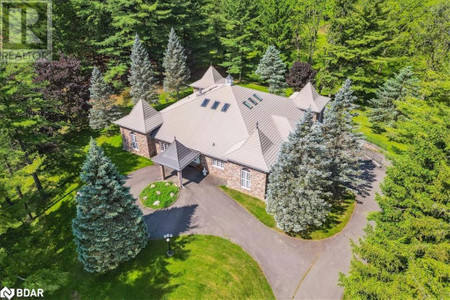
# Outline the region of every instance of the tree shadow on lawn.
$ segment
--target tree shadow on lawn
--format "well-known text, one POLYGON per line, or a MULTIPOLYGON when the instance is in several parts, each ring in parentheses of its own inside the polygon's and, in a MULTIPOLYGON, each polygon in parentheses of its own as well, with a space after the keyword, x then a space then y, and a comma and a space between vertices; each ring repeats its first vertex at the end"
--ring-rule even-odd
MULTIPOLYGON (((322 226, 318 227, 311 228, 310 230, 300 233, 299 236, 304 239, 312 239, 311 234, 316 231, 327 232, 332 229, 337 227, 341 223, 345 220, 341 219, 351 204, 355 201, 355 196, 350 193, 346 193, 343 197, 343 199, 339 201, 333 202, 333 203, 330 209, 330 212, 326 218, 326 219, 322 226)), ((331 236, 335 234, 329 235, 331 236)))
MULTIPOLYGON (((356 188, 358 194, 364 197, 368 196, 373 187, 373 182, 375 182, 375 177, 376 179, 375 173, 374 171, 377 166, 370 160, 362 160, 361 163, 361 170, 362 172, 360 177, 363 182, 358 186, 356 188)), ((360 203, 360 201, 357 202, 360 203)))
POLYGON ((122 149, 122 143, 118 146, 114 146, 110 144, 104 143, 101 146, 106 154, 117 167, 120 173, 125 174, 129 173, 135 170, 145 166, 152 165, 151 160, 128 152, 122 149))
POLYGON ((172 207, 155 211, 152 213, 144 216, 144 219, 148 226, 151 240, 152 239, 162 238, 166 234, 173 234, 174 236, 178 236, 183 233, 187 232, 187 231, 196 227, 192 225, 192 218, 198 205, 190 205, 188 206, 176 207, 172 207))

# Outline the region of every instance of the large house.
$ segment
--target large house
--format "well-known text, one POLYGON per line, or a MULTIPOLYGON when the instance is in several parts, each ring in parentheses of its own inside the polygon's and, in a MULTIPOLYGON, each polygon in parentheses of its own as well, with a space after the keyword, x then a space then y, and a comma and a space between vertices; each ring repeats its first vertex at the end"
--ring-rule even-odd
POLYGON ((201 79, 191 84, 195 93, 158 112, 146 102, 141 100, 136 103, 130 114, 114 122, 120 127, 124 149, 146 157, 150 157, 161 166, 162 177, 165 177, 164 166, 177 171, 182 184, 182 170, 189 165, 195 165, 209 173, 225 179, 229 187, 263 199, 265 197, 267 181, 271 166, 276 160, 280 146, 287 137, 306 110, 310 109, 317 114, 317 119, 321 121, 324 109, 330 98, 319 95, 310 82, 299 92, 295 93, 289 98, 234 85, 231 75, 225 78, 212 65, 201 79))

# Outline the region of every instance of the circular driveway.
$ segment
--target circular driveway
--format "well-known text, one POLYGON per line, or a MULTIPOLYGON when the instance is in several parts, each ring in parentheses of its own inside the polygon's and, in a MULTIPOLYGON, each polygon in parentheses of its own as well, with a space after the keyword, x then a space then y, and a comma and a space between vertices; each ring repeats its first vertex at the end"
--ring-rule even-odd
MULTIPOLYGON (((339 272, 347 272, 350 265, 351 254, 350 239, 356 240, 363 236, 363 230, 367 223, 367 214, 379 209, 374 199, 385 173, 385 169, 376 167, 369 161, 365 161, 364 174, 368 183, 357 197, 357 203, 352 218, 342 232, 330 238, 317 241, 302 240, 290 237, 267 227, 218 188, 224 181, 210 175, 204 178, 194 169, 188 168, 183 171, 185 186, 177 202, 169 208, 155 211, 144 207, 137 201, 143 212, 152 239, 161 238, 168 232, 175 235, 188 234, 207 234, 221 236, 239 245, 259 263, 271 286, 277 299, 342 299, 343 289, 337 285, 339 272)), ((151 182, 160 180, 159 167, 150 166, 128 174, 127 184, 131 189, 131 193, 137 198, 142 189, 151 182)), ((172 173, 167 180, 177 181, 176 175, 172 173)))

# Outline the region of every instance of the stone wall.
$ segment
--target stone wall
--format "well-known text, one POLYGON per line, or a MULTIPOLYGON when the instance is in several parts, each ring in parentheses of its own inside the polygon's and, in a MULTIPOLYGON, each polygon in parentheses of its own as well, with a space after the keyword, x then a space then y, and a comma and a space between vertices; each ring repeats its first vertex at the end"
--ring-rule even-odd
POLYGON ((207 169, 209 174, 223 178, 227 180, 227 186, 234 189, 242 192, 256 197, 264 201, 266 192, 267 178, 267 174, 262 172, 257 171, 231 162, 224 162, 224 169, 218 168, 212 165, 212 158, 207 156, 201 155, 201 164, 207 169), (241 187, 241 170, 244 168, 250 170, 251 182, 251 189, 246 189, 241 187))
POLYGON ((136 132, 121 127, 120 130, 122 137, 123 145, 123 149, 129 152, 135 153, 135 154, 149 158, 156 154, 156 150, 155 145, 152 138, 146 135, 136 132), (133 149, 131 139, 131 135, 132 131, 136 136, 136 140, 139 149, 133 149))

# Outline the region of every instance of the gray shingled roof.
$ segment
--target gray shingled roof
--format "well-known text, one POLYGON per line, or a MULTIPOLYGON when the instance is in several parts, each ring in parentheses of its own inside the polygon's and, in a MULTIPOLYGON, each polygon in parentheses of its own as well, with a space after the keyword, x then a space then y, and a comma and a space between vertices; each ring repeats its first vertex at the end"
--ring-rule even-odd
POLYGON ((291 95, 290 97, 294 102, 296 106, 300 109, 305 110, 311 109, 313 112, 318 113, 322 112, 322 111, 326 105, 330 100, 331 98, 320 95, 314 87, 309 81, 302 90, 291 95))
POLYGON ((296 107, 293 101, 288 98, 258 91, 243 87, 222 85, 201 95, 192 95, 161 111, 163 123, 156 133, 155 138, 169 143, 175 135, 188 147, 199 151, 204 154, 227 161, 232 160, 241 164, 267 172, 276 159, 280 145, 285 140, 295 124, 302 117, 303 112, 296 107), (220 111, 225 103, 231 104, 226 112, 220 111), (221 102, 216 110, 210 108, 215 101, 221 102), (201 107, 202 102, 206 99, 211 99, 206 107, 201 107), (254 108, 250 109, 244 105, 244 101, 249 102, 254 108), (247 98, 253 98, 257 105, 251 104, 247 98), (254 93, 264 100, 260 101, 256 100, 254 93), (258 131, 254 131, 258 122, 258 131), (254 153, 257 157, 253 158, 254 153))
POLYGON ((212 66, 210 66, 201 79, 189 85, 192 87, 200 89, 204 89, 212 86, 218 84, 224 84, 225 82, 225 78, 212 66))
POLYGON ((181 171, 183 169, 193 161, 200 153, 197 151, 188 148, 176 139, 174 139, 170 146, 163 152, 152 158, 153 161, 157 163, 171 168, 177 171, 181 171))
POLYGON ((146 134, 161 125, 163 121, 161 113, 157 111, 149 104, 145 101, 141 99, 134 106, 131 112, 126 116, 120 119, 113 122, 113 123, 118 125, 141 133, 146 134))

